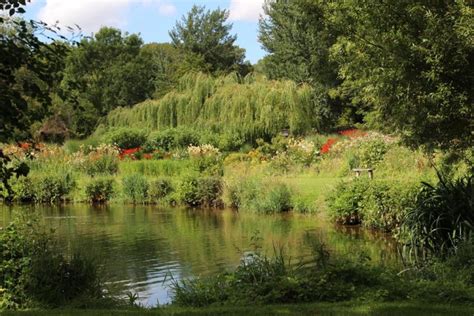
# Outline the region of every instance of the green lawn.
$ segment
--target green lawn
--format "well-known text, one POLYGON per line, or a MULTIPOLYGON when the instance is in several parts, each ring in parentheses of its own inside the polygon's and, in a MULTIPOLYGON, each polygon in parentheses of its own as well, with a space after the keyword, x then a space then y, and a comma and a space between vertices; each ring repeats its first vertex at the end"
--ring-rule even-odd
POLYGON ((439 305, 420 303, 339 303, 335 304, 327 303, 318 303, 316 304, 280 305, 234 307, 183 308, 173 307, 166 307, 158 309, 106 310, 71 310, 67 309, 47 310, 35 310, 16 312, 0 312, 1 315, 86 315, 163 315, 275 315, 373 315, 382 315, 398 316, 421 315, 459 315, 474 316, 474 306, 461 306, 439 305))

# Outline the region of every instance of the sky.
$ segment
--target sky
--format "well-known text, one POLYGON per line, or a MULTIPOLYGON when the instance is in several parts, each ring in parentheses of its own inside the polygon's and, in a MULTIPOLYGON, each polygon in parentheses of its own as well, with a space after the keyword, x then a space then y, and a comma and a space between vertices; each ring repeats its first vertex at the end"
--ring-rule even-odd
POLYGON ((26 7, 25 18, 44 21, 49 24, 54 24, 58 21, 60 25, 70 26, 79 25, 84 35, 90 35, 99 30, 101 26, 113 26, 130 33, 139 33, 145 42, 170 42, 168 32, 182 16, 188 12, 194 4, 203 5, 210 9, 220 8, 230 10, 229 22, 233 24, 232 32, 238 35, 237 44, 246 49, 246 58, 255 64, 265 53, 257 39, 258 33, 258 19, 262 13, 262 7, 264 0, 33 0, 26 7))

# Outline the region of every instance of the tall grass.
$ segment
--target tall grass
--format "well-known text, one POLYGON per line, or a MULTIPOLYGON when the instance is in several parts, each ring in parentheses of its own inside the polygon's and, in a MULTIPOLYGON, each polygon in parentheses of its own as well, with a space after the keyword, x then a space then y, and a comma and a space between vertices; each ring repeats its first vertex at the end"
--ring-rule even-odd
POLYGON ((438 183, 434 185, 424 182, 421 190, 418 194, 414 205, 407 214, 403 224, 404 231, 407 235, 411 246, 429 251, 435 254, 439 254, 444 255, 457 248, 460 243, 474 239, 474 175, 470 174, 457 179, 447 178, 438 172, 438 183))
POLYGON ((134 160, 121 161, 119 164, 119 171, 120 175, 124 176, 137 173, 150 177, 178 177, 189 172, 193 167, 192 161, 186 160, 176 160, 166 159, 164 160, 146 160, 132 161, 134 160))

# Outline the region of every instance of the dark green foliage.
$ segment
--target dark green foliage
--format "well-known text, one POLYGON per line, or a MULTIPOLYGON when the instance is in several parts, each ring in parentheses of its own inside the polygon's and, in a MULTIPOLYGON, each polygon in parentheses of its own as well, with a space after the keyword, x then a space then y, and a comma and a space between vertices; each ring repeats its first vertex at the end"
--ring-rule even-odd
POLYGON ((34 194, 34 201, 37 203, 54 203, 63 202, 67 200, 69 194, 75 186, 75 180, 71 174, 67 173, 63 174, 46 174, 39 176, 35 176, 30 179, 32 179, 34 194))
POLYGON ((14 201, 22 203, 25 202, 25 203, 34 201, 35 193, 32 180, 28 177, 23 176, 16 179, 17 180, 10 181, 14 193, 13 197, 14 201))
POLYGON ((86 197, 88 201, 94 204, 99 203, 105 203, 110 200, 114 192, 114 179, 106 178, 97 178, 99 179, 94 179, 86 185, 85 190, 86 197))
POLYGON ((456 179, 447 178, 438 173, 438 183, 434 185, 424 182, 421 190, 417 195, 414 205, 406 215, 403 227, 406 234, 407 241, 412 247, 424 249, 435 254, 439 254, 444 255, 449 252, 455 250, 460 243, 468 241, 473 238, 474 228, 474 177, 472 174, 456 179))
POLYGON ((61 84, 64 102, 63 111, 72 111, 71 122, 72 128, 78 136, 89 135, 95 128, 101 116, 105 115, 111 110, 119 106, 128 106, 142 101, 152 96, 155 88, 154 83, 154 72, 153 61, 148 54, 142 52, 143 41, 138 34, 123 34, 118 29, 103 27, 92 37, 85 38, 81 41, 79 46, 68 55, 64 72, 64 79, 61 84))
MULTIPOLYGON (((60 71, 63 67, 64 58, 69 48, 67 44, 56 40, 45 43, 38 33, 50 39, 54 37, 64 40, 67 38, 58 34, 58 29, 36 21, 25 21, 20 18, 1 16, 0 21, 0 92, 0 113, 0 142, 3 142, 31 137, 29 129, 33 123, 41 121, 48 113, 48 107, 51 103, 51 92, 58 83, 61 77, 60 71)), ((9 1, 0 3, 2 6, 9 7, 10 14, 23 13, 25 1, 9 1)))
MULTIPOLYGON (((315 110, 319 116, 325 119, 318 124, 318 129, 332 128, 336 117, 347 109, 354 113, 353 107, 346 96, 342 97, 335 95, 332 90, 339 85, 341 81, 337 74, 338 66, 336 62, 330 59, 330 49, 340 35, 344 35, 344 30, 338 29, 332 20, 331 12, 328 3, 324 1, 302 0, 292 1, 269 1, 263 6, 266 14, 259 22, 259 39, 264 49, 269 53, 259 63, 261 71, 272 79, 289 79, 299 83, 308 83, 314 88, 315 110)), ((357 116, 352 114, 347 123, 351 124, 357 121, 357 116)))
POLYGON ((3 151, 0 148, 0 196, 4 198, 6 201, 10 201, 14 198, 14 193, 9 181, 16 176, 17 180, 20 176, 25 176, 29 173, 29 168, 27 164, 23 162, 21 163, 16 163, 9 158, 9 157, 4 155, 3 151))
MULTIPOLYGON (((183 16, 181 21, 176 23, 175 27, 169 32, 173 46, 185 52, 184 65, 190 70, 206 71, 227 73, 231 71, 237 71, 244 67, 243 62, 245 51, 234 44, 238 36, 229 34, 233 24, 226 24, 229 14, 228 10, 222 10, 218 9, 211 11, 206 11, 205 8, 194 5, 187 16, 183 16)), ((242 74, 244 75, 249 71, 248 70, 242 74)))
POLYGON ((182 180, 178 189, 178 193, 180 197, 181 202, 186 205, 192 207, 218 207, 222 206, 222 199, 221 199, 223 188, 222 180, 220 177, 198 176, 187 176, 182 180))
POLYGON ((139 174, 130 174, 132 175, 125 176, 122 181, 122 187, 123 193, 126 199, 133 203, 144 203, 147 201, 149 186, 147 179, 143 175, 139 174))
POLYGON ((473 38, 474 11, 472 4, 467 1, 428 1, 393 0, 381 2, 376 0, 352 0, 334 4, 333 21, 341 29, 345 29, 345 36, 339 36, 337 43, 331 47, 332 58, 339 64, 339 75, 344 80, 338 91, 342 96, 350 90, 354 95, 352 99, 370 106, 370 114, 365 118, 368 122, 385 130, 399 133, 407 143, 418 146, 423 145, 430 148, 468 148, 473 147, 472 128, 474 93, 472 86, 474 75, 472 71, 474 58, 474 45, 473 38))
POLYGON ((59 249, 52 233, 40 226, 35 216, 27 221, 26 216, 18 216, 13 222, 0 231, 0 287, 2 291, 0 295, 0 309, 13 309, 29 307, 39 305, 53 307, 65 305, 80 297, 85 297, 98 299, 103 296, 96 267, 91 260, 76 254, 70 257, 63 255, 59 249))
POLYGON ((147 134, 146 130, 121 128, 122 129, 116 129, 109 132, 105 134, 103 138, 106 142, 110 144, 115 145, 122 149, 128 149, 132 148, 141 147, 146 142, 147 134))

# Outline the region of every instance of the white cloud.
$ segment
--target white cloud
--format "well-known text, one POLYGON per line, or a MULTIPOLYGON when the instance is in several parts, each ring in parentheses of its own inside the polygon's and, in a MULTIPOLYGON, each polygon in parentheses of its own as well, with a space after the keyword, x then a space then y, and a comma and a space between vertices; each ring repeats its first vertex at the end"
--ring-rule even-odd
POLYGON ((80 26, 85 33, 95 32, 102 26, 112 26, 122 28, 127 25, 128 12, 132 5, 136 5, 140 6, 145 5, 157 5, 158 12, 162 15, 172 15, 176 13, 176 7, 170 3, 159 0, 46 0, 45 4, 40 10, 38 14, 38 19, 51 24, 58 22, 62 25, 73 26, 76 24, 80 26))
POLYGON ((162 3, 164 4, 159 4, 159 13, 165 16, 172 16, 176 14, 177 10, 175 6, 173 4, 169 3, 162 3))
POLYGON ((263 13, 263 8, 264 0, 231 0, 230 6, 229 11, 230 9, 230 19, 234 21, 257 21, 263 13))

